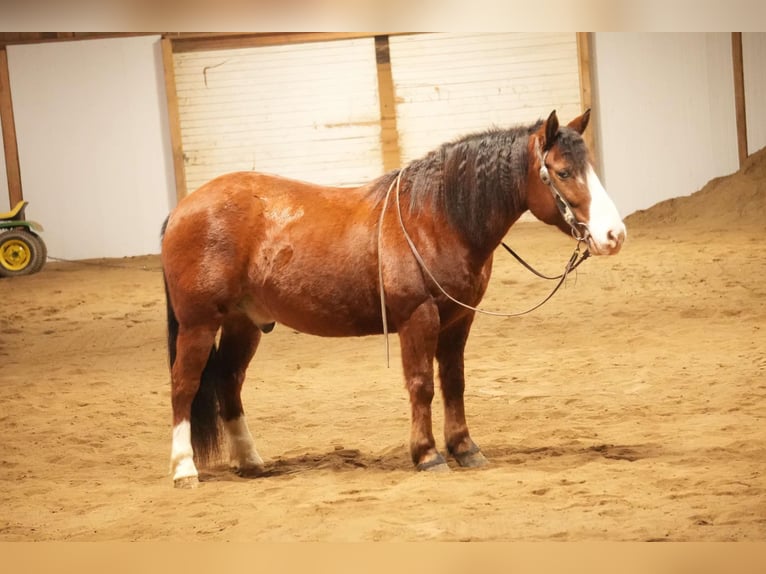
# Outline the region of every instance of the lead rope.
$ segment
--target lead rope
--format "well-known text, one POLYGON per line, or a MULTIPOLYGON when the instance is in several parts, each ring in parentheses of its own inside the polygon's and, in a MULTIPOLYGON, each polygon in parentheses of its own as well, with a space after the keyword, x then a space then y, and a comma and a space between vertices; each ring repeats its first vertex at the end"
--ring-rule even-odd
POLYGON ((383 219, 394 183, 396 183, 398 188, 401 172, 400 171, 395 181, 392 181, 386 193, 378 225, 377 252, 378 250, 378 270, 381 310, 385 343, 386 357, 386 366, 390 369, 390 351, 388 335, 388 326, 385 302, 385 297, 383 275, 382 254, 382 235, 383 219))
MULTIPOLYGON (((385 299, 381 251, 382 241, 382 229, 383 219, 394 184, 396 184, 396 205, 400 226, 414 256, 422 268, 437 287, 449 300, 466 309, 486 315, 501 317, 518 317, 529 313, 539 308, 553 297, 565 280, 569 273, 590 255, 587 249, 581 254, 580 245, 586 242, 585 237, 574 237, 577 241, 574 252, 567 263, 562 274, 557 277, 548 279, 560 279, 548 296, 532 307, 524 311, 512 313, 489 311, 463 303, 452 296, 444 289, 427 266, 406 229, 402 216, 400 196, 400 181, 404 168, 398 174, 396 180, 390 184, 385 197, 378 228, 378 267, 381 307, 385 342, 387 367, 390 367, 390 361, 388 335, 388 326, 385 307, 385 299)), ((504 245, 517 259, 521 260, 511 249, 504 245)), ((524 263, 526 267, 542 277, 549 278, 539 274, 524 263)))
MULTIPOLYGON (((543 279, 550 280, 556 280, 561 278, 563 274, 551 277, 541 273, 534 268, 520 256, 509 246, 505 242, 501 242, 502 247, 515 258, 518 262, 535 275, 543 279)), ((580 255, 580 259, 575 263, 569 271, 570 272, 574 270, 586 259, 590 256, 588 249, 580 255)), ((584 241, 583 239, 578 241, 584 241)))

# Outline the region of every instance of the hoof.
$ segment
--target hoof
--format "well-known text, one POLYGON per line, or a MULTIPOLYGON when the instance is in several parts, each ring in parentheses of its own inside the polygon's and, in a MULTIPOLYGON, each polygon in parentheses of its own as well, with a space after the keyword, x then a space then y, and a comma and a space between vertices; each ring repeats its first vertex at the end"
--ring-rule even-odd
POLYGON ((469 450, 463 453, 453 453, 453 456, 461 467, 470 468, 476 468, 485 466, 490 463, 482 453, 478 446, 474 445, 469 450))
POLYGON ((252 478, 260 476, 265 473, 265 467, 260 465, 255 465, 253 466, 246 466, 242 467, 238 466, 232 466, 232 471, 239 476, 245 478, 252 478))
POLYGON ((437 454, 436 458, 423 462, 422 462, 415 466, 418 471, 438 472, 440 473, 449 472, 451 471, 445 460, 441 454, 437 454))
POLYGON ((199 480, 197 476, 191 476, 179 478, 174 480, 174 487, 181 489, 193 489, 199 487, 199 480))

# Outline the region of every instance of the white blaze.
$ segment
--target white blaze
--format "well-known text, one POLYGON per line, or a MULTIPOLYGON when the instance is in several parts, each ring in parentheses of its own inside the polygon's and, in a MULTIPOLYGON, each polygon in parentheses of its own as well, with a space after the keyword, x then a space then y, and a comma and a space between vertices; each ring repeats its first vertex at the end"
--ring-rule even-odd
POLYGON ((619 248, 626 235, 626 229, 615 205, 607 193, 592 167, 589 164, 587 172, 587 184, 591 198, 590 209, 590 219, 588 223, 595 254, 606 254, 614 252, 619 248))

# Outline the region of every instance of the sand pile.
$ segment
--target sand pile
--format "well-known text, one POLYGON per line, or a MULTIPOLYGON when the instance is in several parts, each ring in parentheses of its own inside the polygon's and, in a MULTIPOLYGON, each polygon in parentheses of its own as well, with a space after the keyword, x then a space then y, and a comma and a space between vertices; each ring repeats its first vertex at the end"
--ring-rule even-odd
POLYGON ((700 190, 688 196, 678 197, 663 201, 645 210, 639 210, 625 219, 628 225, 647 227, 680 223, 716 230, 744 228, 766 230, 766 147, 750 156, 740 170, 730 175, 712 179, 700 190))

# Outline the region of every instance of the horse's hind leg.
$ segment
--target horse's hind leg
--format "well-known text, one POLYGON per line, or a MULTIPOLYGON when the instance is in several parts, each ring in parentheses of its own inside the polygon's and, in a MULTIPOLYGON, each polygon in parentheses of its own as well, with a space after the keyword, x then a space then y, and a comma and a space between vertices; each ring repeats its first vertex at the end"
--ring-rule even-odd
POLYGON ((464 399, 464 350, 474 315, 469 315, 464 319, 450 326, 439 334, 436 355, 439 367, 439 375, 443 397, 445 416, 444 427, 445 439, 448 450, 462 467, 477 467, 487 464, 487 460, 470 437, 465 416, 464 399))
POLYGON ((247 316, 238 314, 227 318, 223 324, 218 352, 220 375, 217 389, 221 416, 228 433, 231 451, 231 465, 242 475, 258 474, 263 471, 263 462, 256 449, 253 438, 246 421, 241 400, 241 390, 244 382, 246 370, 257 348, 262 333, 247 316))
POLYGON ((198 482, 198 472, 194 462, 194 451, 192 445, 192 405, 198 392, 203 371, 211 358, 211 349, 214 345, 217 325, 208 325, 191 328, 183 327, 179 329, 175 345, 176 350, 171 372, 171 399, 173 415, 173 427, 171 457, 171 470, 176 487, 195 487, 198 482))

